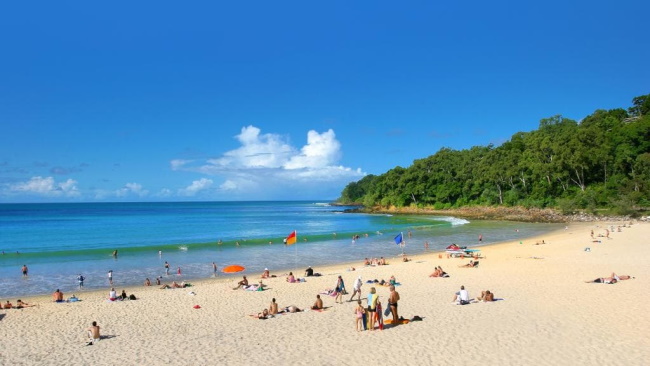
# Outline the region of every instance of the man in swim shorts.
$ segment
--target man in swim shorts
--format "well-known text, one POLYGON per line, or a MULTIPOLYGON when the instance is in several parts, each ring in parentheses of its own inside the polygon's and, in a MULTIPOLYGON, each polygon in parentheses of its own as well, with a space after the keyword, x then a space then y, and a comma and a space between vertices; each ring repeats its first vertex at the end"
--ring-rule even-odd
POLYGON ((393 324, 396 325, 398 324, 398 318, 399 320, 397 308, 398 306, 398 302, 400 299, 399 292, 395 291, 395 287, 396 286, 393 285, 389 286, 390 292, 388 302, 393 319, 393 324))

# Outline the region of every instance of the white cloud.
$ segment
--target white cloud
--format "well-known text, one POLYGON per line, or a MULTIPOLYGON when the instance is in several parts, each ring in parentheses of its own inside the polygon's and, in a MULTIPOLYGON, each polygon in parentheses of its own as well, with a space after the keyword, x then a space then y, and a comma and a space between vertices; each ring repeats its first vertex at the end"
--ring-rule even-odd
POLYGON ((213 180, 205 178, 201 178, 200 180, 195 180, 187 187, 179 190, 179 195, 184 196, 194 196, 198 193, 205 190, 209 189, 213 184, 213 180))
POLYGON ((65 181, 57 183, 53 177, 46 177, 36 176, 25 182, 21 182, 9 185, 9 192, 16 194, 31 194, 50 197, 75 197, 80 195, 77 185, 77 181, 72 179, 68 179, 65 181))
MULTIPOLYGON (((286 137, 278 134, 262 133, 260 129, 254 126, 242 127, 240 134, 234 137, 242 145, 234 150, 227 151, 220 156, 204 161, 193 161, 178 159, 171 161, 172 170, 190 171, 213 176, 222 176, 226 180, 217 188, 221 193, 240 194, 236 198, 258 199, 262 197, 272 199, 274 194, 279 192, 294 193, 308 188, 316 199, 326 191, 330 194, 338 194, 345 184, 363 177, 365 173, 359 169, 354 169, 337 164, 342 156, 341 145, 332 129, 322 133, 313 130, 307 131, 307 143, 298 149, 292 146, 286 137)), ((191 186, 178 192, 188 193, 191 186)))
POLYGON ((148 195, 149 191, 143 188, 141 184, 137 183, 126 183, 125 186, 115 191, 115 196, 119 197, 136 196, 143 197, 148 195))

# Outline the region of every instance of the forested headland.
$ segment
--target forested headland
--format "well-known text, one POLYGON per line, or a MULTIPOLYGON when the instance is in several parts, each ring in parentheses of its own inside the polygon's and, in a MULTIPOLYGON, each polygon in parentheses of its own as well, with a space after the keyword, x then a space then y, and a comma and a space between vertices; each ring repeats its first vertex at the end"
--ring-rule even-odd
POLYGON ((498 207, 519 207, 531 209, 555 209, 564 214, 571 214, 576 212, 601 213, 612 215, 637 215, 647 210, 650 205, 650 94, 633 98, 631 107, 627 109, 597 110, 578 122, 558 115, 542 119, 537 130, 517 133, 500 146, 477 146, 462 150, 443 148, 431 156, 416 160, 408 167, 396 167, 380 175, 369 175, 346 186, 337 202, 343 204, 356 204, 371 208, 404 208, 406 213, 409 209, 428 208, 437 210, 465 208, 469 206, 498 207))

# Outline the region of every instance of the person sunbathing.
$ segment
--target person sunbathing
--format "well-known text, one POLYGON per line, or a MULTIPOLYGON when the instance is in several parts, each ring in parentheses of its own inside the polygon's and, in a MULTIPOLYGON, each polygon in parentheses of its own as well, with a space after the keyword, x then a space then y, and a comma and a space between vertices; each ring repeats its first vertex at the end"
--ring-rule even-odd
POLYGON ((323 302, 319 295, 317 295, 317 298, 314 304, 310 309, 317 310, 323 309, 323 302))
POLYGON ((4 305, 4 309, 12 309, 13 306, 8 299, 4 305))
POLYGON ((436 267, 433 272, 433 273, 428 276, 430 277, 441 277, 440 271, 438 267, 436 267))
POLYGON ((484 291, 481 291, 481 296, 479 297, 477 297, 477 301, 490 302, 495 301, 494 298, 494 294, 488 290, 484 291))
POLYGON ((269 272, 268 268, 265 268, 265 269, 261 277, 262 278, 267 278, 271 277, 270 274, 270 270, 269 272))
POLYGON ((634 277, 627 275, 617 275, 613 272, 610 277, 598 278, 588 281, 584 281, 587 283, 596 283, 613 284, 617 283, 619 281, 624 280, 628 280, 634 278, 634 277))
POLYGON ((243 279, 240 281, 239 281, 237 286, 232 289, 235 290, 236 290, 240 288, 248 286, 248 284, 249 284, 247 279, 246 276, 243 276, 243 279))
POLYGON ((266 309, 262 309, 264 310, 260 313, 258 313, 258 319, 267 319, 270 315, 268 310, 266 309))
POLYGON ((467 264, 463 265, 459 265, 458 267, 469 267, 467 268, 476 267, 478 265, 478 261, 470 260, 471 261, 467 264))
POLYGON ((292 305, 284 308, 284 312, 286 312, 293 313, 299 312, 303 311, 294 305, 292 305))
POLYGON ((32 307, 37 305, 29 304, 24 302, 20 299, 17 300, 16 308, 19 309, 27 307, 32 307))
POLYGON ((290 283, 295 283, 296 281, 296 280, 292 272, 290 272, 288 277, 287 277, 286 281, 290 283))
POLYGON ((278 306, 274 297, 271 302, 268 310, 271 315, 274 315, 278 313, 278 306))

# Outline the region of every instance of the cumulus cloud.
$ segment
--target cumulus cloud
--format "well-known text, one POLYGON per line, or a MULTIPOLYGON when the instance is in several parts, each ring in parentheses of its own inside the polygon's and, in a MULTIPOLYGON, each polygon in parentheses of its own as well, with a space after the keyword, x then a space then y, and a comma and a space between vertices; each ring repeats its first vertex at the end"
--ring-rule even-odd
POLYGON ((123 187, 115 191, 115 196, 118 197, 136 196, 141 197, 147 196, 150 192, 148 190, 144 189, 142 185, 138 183, 126 183, 123 187))
MULTIPOLYGON (((264 133, 258 128, 251 125, 242 128, 240 133, 234 137, 240 143, 240 147, 223 153, 219 156, 204 161, 176 159, 170 162, 172 170, 197 172, 205 175, 222 176, 226 180, 215 189, 223 193, 242 193, 251 194, 253 198, 259 198, 262 191, 269 195, 274 192, 291 190, 295 191, 307 187, 316 192, 314 197, 319 197, 326 185, 328 190, 340 191, 345 184, 363 177, 365 173, 360 170, 337 165, 342 156, 341 145, 332 129, 320 133, 314 130, 308 130, 306 144, 299 148, 292 146, 287 136, 270 133, 264 133)), ((191 186, 180 191, 186 194, 191 186)))
POLYGON ((53 177, 46 177, 36 176, 25 182, 21 182, 9 185, 9 193, 35 195, 49 197, 75 197, 80 195, 77 185, 77 181, 70 179, 60 182, 56 182, 53 177))
POLYGON ((205 178, 201 178, 201 179, 193 181, 190 185, 185 188, 179 190, 179 195, 184 196, 195 196, 198 192, 204 191, 208 189, 213 185, 213 180, 205 178))

